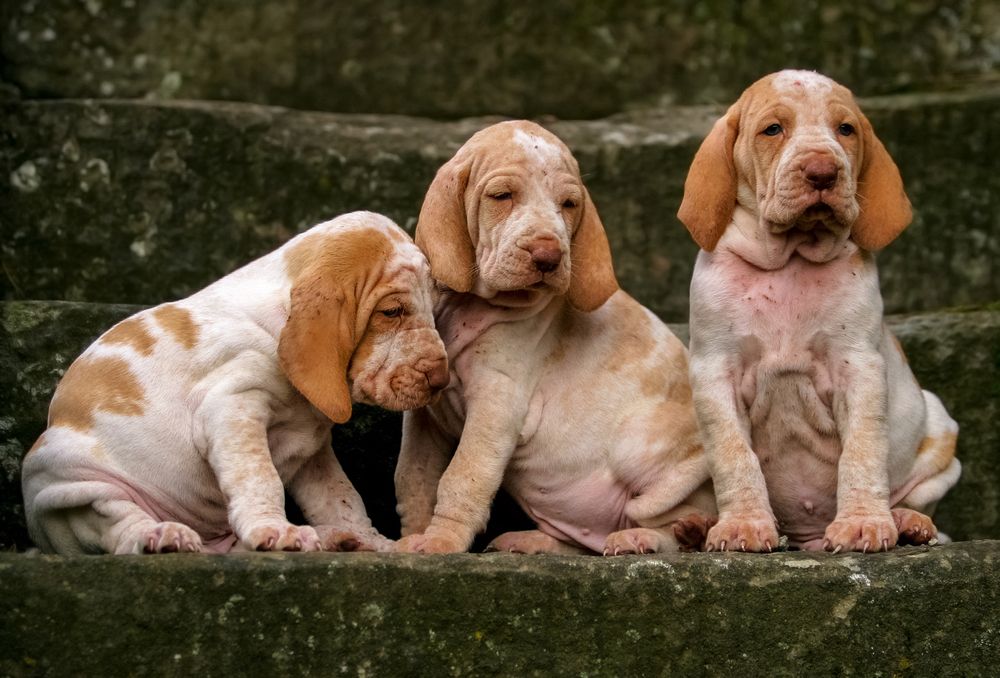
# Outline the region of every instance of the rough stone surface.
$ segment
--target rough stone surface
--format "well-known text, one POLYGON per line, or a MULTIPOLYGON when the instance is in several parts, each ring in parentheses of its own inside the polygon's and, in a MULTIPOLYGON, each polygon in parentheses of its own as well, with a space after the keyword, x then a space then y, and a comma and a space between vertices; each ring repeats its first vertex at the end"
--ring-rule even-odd
MULTIPOLYGON (((1000 538, 1000 435, 995 424, 1000 418, 1000 304, 989 309, 928 314, 891 319, 891 325, 900 338, 922 386, 938 394, 961 427, 958 452, 963 464, 963 479, 938 506, 936 523, 954 539, 1000 538)), ((113 323, 135 311, 137 307, 63 302, 8 302, 0 304, 0 402, 9 403, 0 417, 0 548, 26 548, 28 541, 22 514, 19 474, 20 460, 45 427, 47 406, 59 377, 77 354, 113 323)), ((349 424, 334 428, 334 449, 349 476, 356 485, 376 526, 390 537, 399 536, 392 482, 400 441, 400 414, 358 405, 349 424)), ((476 546, 484 546, 492 536, 510 529, 528 529, 527 519, 510 499, 501 494, 495 505, 491 524, 476 546)), ((677 335, 687 341, 687 325, 671 325, 677 335)))
MULTIPOLYGON (((293 233, 345 211, 363 208, 384 212, 412 232, 424 193, 437 169, 487 118, 444 123, 404 117, 319 114, 235 104, 61 101, 11 103, 0 107, 6 123, 0 138, 0 237, 5 298, 82 300, 149 304, 184 296, 285 241, 293 233)), ((879 134, 897 158, 916 209, 915 224, 880 256, 887 310, 905 312, 1000 299, 1000 177, 991 162, 1000 152, 1000 89, 970 93, 892 97, 874 100, 866 107, 879 134)), ((609 233, 622 286, 665 319, 686 321, 688 289, 696 248, 675 217, 689 163, 720 108, 693 107, 629 114, 598 121, 546 123, 573 148, 609 233)))
POLYGON ((0 673, 8 676, 103 675, 604 676, 968 676, 991 675, 1000 660, 1000 624, 994 612, 1000 604, 1000 542, 971 542, 869 555, 788 554, 683 554, 613 558, 495 555, 419 556, 360 554, 287 554, 55 557, 0 554, 0 673))
POLYGON ((595 0, 554 0, 540 3, 468 0, 443 4, 427 0, 382 0, 375 10, 369 3, 329 3, 312 0, 226 0, 209 3, 191 0, 168 3, 98 0, 10 0, 0 14, 0 76, 28 97, 128 97, 226 99, 320 110, 454 117, 488 114, 523 116, 550 114, 572 119, 600 117, 633 106, 667 101, 678 103, 727 102, 762 74, 789 66, 817 69, 871 95, 997 80, 1000 60, 1000 10, 989 0, 886 0, 867 4, 847 0, 662 2, 658 0, 612 3, 595 0))

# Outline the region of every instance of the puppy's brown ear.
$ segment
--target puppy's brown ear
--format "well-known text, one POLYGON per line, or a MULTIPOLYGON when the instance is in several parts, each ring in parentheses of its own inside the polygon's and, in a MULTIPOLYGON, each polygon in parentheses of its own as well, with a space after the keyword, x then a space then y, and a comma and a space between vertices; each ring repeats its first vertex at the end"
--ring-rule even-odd
POLYGON ((857 188, 860 213, 852 228, 852 238, 862 249, 873 251, 882 249, 896 238, 912 221, 912 211, 898 168, 881 142, 875 135, 870 122, 862 115, 861 120, 863 147, 863 155, 857 188))
POLYGON ((453 290, 466 293, 471 290, 474 282, 475 254, 469 233, 465 201, 465 194, 472 163, 457 155, 439 169, 426 194, 419 216, 414 238, 417 245, 428 258, 433 277, 453 290))
POLYGON ((347 378, 348 365, 356 345, 354 334, 356 310, 356 302, 345 287, 337 282, 318 261, 302 272, 293 284, 289 317, 280 335, 278 349, 279 364, 289 380, 301 394, 335 423, 343 423, 351 419, 352 403, 347 378))
POLYGON ((595 206, 588 192, 584 188, 584 202, 581 220, 571 242, 571 279, 568 295, 570 303, 578 310, 589 312, 603 305, 618 288, 618 284, 614 271, 611 251, 607 236, 595 206))
POLYGON ((701 145, 694 158, 684 185, 684 195, 677 217, 684 224, 699 247, 707 251, 713 250, 730 222, 736 205, 737 181, 733 153, 740 122, 740 101, 729 109, 726 115, 719 119, 701 145))
POLYGON ((348 372, 351 359, 369 322, 374 305, 372 295, 391 255, 392 243, 380 227, 351 229, 341 232, 308 236, 286 253, 286 270, 292 281, 289 316, 279 338, 278 355, 280 365, 291 383, 315 406, 337 424, 350 419, 352 408, 348 372))

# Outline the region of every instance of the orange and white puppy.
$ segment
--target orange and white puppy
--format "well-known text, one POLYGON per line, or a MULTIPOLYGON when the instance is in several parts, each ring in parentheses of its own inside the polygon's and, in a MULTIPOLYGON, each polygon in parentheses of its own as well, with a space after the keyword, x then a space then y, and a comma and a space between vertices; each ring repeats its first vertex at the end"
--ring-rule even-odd
POLYGON ((490 545, 493 549, 532 553, 597 551, 613 554, 672 550, 703 540, 706 514, 714 514, 714 502, 691 401, 685 348, 667 327, 617 286, 608 242, 597 212, 581 180, 576 160, 558 138, 533 122, 503 122, 476 133, 437 174, 422 205, 415 238, 429 258, 433 276, 447 288, 434 311, 452 369, 451 383, 438 403, 405 414, 401 455, 395 477, 403 535, 398 550, 425 552, 464 552, 487 523, 493 497, 502 483, 538 526, 538 530, 503 534, 490 545))
POLYGON ((934 395, 920 389, 898 344, 885 325, 874 252, 888 245, 910 223, 911 211, 898 170, 847 89, 815 72, 781 71, 755 82, 716 124, 692 162, 679 215, 700 247, 691 285, 691 374, 696 408, 717 493, 721 517, 707 538, 707 549, 766 551, 776 546, 780 530, 799 548, 866 551, 892 548, 897 542, 926 543, 937 535, 927 514, 959 477, 961 467, 955 456, 957 426, 934 395))
POLYGON ((23 461, 23 487, 29 533, 43 551, 63 553, 261 550, 315 550, 322 547, 386 550, 391 543, 373 529, 359 497, 331 451, 331 423, 348 421, 354 400, 399 410, 425 405, 447 382, 446 356, 432 318, 433 286, 427 261, 403 230, 381 215, 358 211, 321 224, 188 298, 140 312, 108 330, 70 366, 51 400, 49 426, 23 461), (285 485, 312 526, 290 525, 284 511, 285 485))

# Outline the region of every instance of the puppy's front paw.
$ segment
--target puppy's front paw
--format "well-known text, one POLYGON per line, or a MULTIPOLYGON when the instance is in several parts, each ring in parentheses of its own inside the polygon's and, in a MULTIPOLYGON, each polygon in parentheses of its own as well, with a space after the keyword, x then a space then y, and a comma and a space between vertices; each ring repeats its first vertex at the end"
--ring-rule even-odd
POLYGON ((896 545, 898 536, 896 524, 891 513, 886 511, 850 515, 836 518, 827 528, 824 535, 824 548, 835 553, 842 551, 858 551, 863 552, 888 550, 896 545))
POLYGON ((143 553, 201 552, 202 542, 200 535, 191 528, 183 524, 174 522, 161 522, 148 530, 140 539, 143 553))
POLYGON ((581 554, 590 552, 585 549, 560 541, 549 535, 539 530, 528 530, 526 531, 514 531, 504 533, 492 540, 485 548, 485 552, 504 552, 533 555, 544 554, 581 554))
POLYGON ((317 551, 321 549, 321 542, 314 528, 307 526, 296 526, 284 521, 267 521, 254 525, 243 540, 248 548, 259 551, 317 551))
POLYGON ((937 538, 937 528, 929 517, 919 512, 910 509, 900 508, 890 510, 898 532, 898 544, 919 545, 926 544, 937 538))
POLYGON ((649 528, 631 528, 608 534, 603 550, 603 556, 613 556, 635 554, 647 554, 679 550, 679 546, 673 537, 672 528, 668 528, 669 534, 663 531, 649 528))
POLYGON ((705 544, 705 551, 724 551, 771 552, 778 544, 779 537, 774 517, 769 514, 738 514, 721 518, 708 532, 705 544))
POLYGON ((394 550, 398 552, 432 554, 439 553, 459 553, 467 551, 467 546, 454 537, 438 535, 430 535, 426 533, 406 536, 396 542, 394 550))
POLYGON ((361 530, 339 529, 335 526, 321 525, 315 527, 322 545, 322 549, 326 551, 349 552, 359 551, 378 552, 393 551, 393 542, 374 530, 361 530))

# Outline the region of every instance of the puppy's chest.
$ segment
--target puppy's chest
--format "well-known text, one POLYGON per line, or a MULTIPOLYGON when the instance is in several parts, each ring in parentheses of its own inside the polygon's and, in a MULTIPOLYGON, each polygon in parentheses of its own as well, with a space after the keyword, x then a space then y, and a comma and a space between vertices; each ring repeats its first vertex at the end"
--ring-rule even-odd
POLYGON ((717 271, 717 298, 723 301, 715 314, 715 321, 732 343, 735 387, 750 420, 757 452, 765 455, 793 449, 828 463, 835 463, 840 451, 833 416, 834 399, 841 388, 840 367, 855 340, 857 299, 864 295, 860 269, 848 259, 816 264, 799 259, 778 270, 765 271, 741 262, 728 262, 717 271))
POLYGON ((860 269, 844 259, 822 264, 814 264, 798 257, 781 269, 771 271, 759 269, 739 260, 726 262, 716 268, 714 290, 733 326, 732 330, 741 335, 753 335, 772 345, 786 339, 802 339, 819 330, 832 330, 837 328, 837 318, 845 315, 845 310, 857 303, 856 295, 861 293, 860 269))

